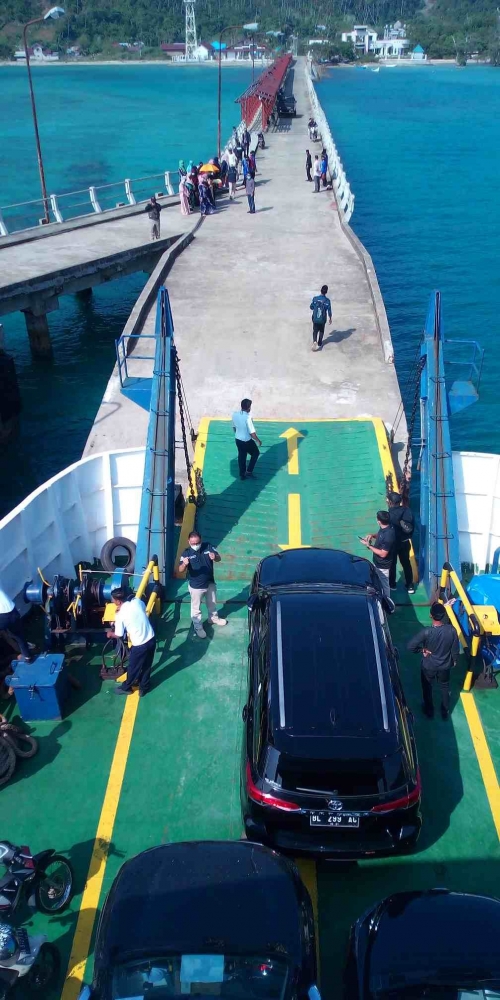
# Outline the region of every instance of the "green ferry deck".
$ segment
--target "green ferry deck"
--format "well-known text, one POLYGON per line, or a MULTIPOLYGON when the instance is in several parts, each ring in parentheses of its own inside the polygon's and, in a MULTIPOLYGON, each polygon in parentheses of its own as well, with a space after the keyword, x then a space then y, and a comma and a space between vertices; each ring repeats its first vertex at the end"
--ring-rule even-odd
MULTIPOLYGON (((207 640, 193 636, 186 583, 173 581, 156 628, 158 643, 151 690, 147 697, 114 698, 113 683, 99 680, 100 646, 84 654, 68 654, 71 673, 81 682, 81 690, 74 690, 63 722, 34 724, 31 728, 41 745, 33 760, 20 761, 12 781, 1 790, 2 836, 37 851, 50 846, 69 855, 76 873, 76 893, 69 909, 57 917, 24 914, 28 928, 43 931, 62 951, 61 983, 53 998, 77 1000, 82 982, 91 978, 93 943, 99 910, 122 861, 147 848, 174 840, 241 838, 239 771, 247 677, 247 593, 256 564, 264 556, 286 546, 330 546, 363 554, 357 535, 373 528, 376 510, 384 504, 386 474, 393 469, 383 421, 362 416, 356 419, 281 421, 256 421, 263 445, 255 480, 239 481, 230 421, 204 418, 198 432, 196 464, 202 468, 208 501, 198 511, 188 504, 178 542, 181 550, 196 513, 196 526, 220 551, 223 561, 216 567, 219 607, 229 623, 224 629, 207 628, 207 640)), ((428 623, 428 602, 422 587, 410 599, 400 581, 390 628, 400 653, 403 684, 415 721, 423 794, 423 828, 414 854, 386 859, 328 863, 300 862, 299 866, 313 898, 317 917, 321 988, 324 998, 339 998, 349 924, 373 902, 393 891, 440 886, 500 896, 500 792, 495 770, 500 767, 500 692, 461 693, 466 663, 461 661, 454 674, 451 719, 430 721, 420 713, 419 657, 406 653, 406 642, 421 623, 428 623)), ((13 720, 18 715, 14 702, 0 703, 0 711, 13 720)))

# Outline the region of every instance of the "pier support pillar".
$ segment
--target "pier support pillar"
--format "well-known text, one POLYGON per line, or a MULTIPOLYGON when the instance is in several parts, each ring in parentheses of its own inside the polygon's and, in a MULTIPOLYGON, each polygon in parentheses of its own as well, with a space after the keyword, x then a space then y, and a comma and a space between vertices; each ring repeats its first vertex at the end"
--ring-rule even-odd
POLYGON ((52 347, 46 312, 39 315, 30 309, 24 311, 25 320, 32 353, 36 357, 50 357, 52 354, 52 347))
POLYGON ((92 300, 93 293, 93 289, 90 287, 79 290, 76 293, 76 298, 83 302, 88 302, 92 300))

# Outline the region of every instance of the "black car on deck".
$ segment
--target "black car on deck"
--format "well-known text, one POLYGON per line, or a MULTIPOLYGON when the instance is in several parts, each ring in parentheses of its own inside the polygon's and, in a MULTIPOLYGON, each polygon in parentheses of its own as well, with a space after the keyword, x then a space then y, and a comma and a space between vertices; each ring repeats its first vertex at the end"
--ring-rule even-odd
POLYGON ((413 846, 420 832, 420 783, 412 716, 406 704, 386 616, 395 606, 383 597, 378 576, 368 560, 336 550, 310 548, 285 551, 262 560, 255 573, 249 599, 249 679, 247 703, 243 711, 244 727, 241 788, 243 818, 247 837, 286 852, 324 856, 357 857, 395 852, 413 846))
POLYGON ((314 922, 311 901, 294 864, 259 844, 220 841, 167 844, 145 851, 125 863, 116 877, 105 902, 96 937, 93 986, 84 987, 79 1000, 125 1000, 179 998, 194 994, 199 998, 216 997, 241 1000, 320 1000, 316 985, 316 958, 314 922))
POLYGON ((397 893, 383 900, 364 914, 351 929, 345 981, 345 1000, 457 1000, 500 1000, 500 901, 492 898, 440 889, 397 893))

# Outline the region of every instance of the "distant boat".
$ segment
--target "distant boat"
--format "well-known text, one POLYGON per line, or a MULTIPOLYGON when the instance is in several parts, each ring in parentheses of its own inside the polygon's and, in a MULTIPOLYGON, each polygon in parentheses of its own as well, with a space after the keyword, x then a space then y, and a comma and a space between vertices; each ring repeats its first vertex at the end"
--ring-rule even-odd
POLYGON ((372 68, 372 72, 377 73, 380 71, 380 67, 375 67, 377 68, 372 68))

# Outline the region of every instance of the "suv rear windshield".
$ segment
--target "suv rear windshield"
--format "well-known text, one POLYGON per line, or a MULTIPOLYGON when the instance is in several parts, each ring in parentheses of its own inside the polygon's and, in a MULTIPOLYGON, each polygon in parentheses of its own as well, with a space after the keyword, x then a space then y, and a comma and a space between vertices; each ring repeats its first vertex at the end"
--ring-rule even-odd
POLYGON ((381 794, 391 792, 405 785, 408 781, 402 753, 398 752, 382 761, 365 761, 361 760, 347 761, 305 761, 282 754, 279 759, 274 778, 267 772, 266 777, 280 785, 283 790, 308 793, 324 793, 345 796, 360 796, 381 794))

